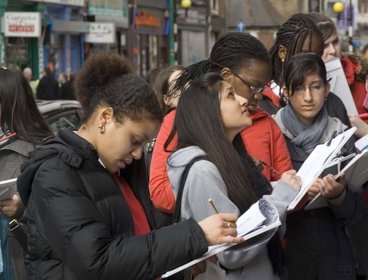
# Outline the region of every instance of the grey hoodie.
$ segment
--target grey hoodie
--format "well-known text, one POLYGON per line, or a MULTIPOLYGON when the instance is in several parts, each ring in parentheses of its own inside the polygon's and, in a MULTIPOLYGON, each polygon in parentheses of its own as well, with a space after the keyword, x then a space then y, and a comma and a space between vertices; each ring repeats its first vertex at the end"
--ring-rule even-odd
MULTIPOLYGON (((208 202, 208 198, 211 198, 220 212, 225 213, 235 213, 239 215, 239 210, 233 202, 229 199, 226 186, 218 170, 214 164, 206 160, 201 160, 194 163, 190 170, 184 187, 181 208, 181 219, 185 220, 191 217, 198 221, 202 220, 211 215, 215 214, 214 210, 208 202)), ((273 273, 272 266, 268 256, 266 245, 275 232, 276 231, 267 232, 260 236, 244 242, 244 246, 232 250, 228 250, 217 255, 221 264, 228 269, 227 279, 279 279, 279 277, 273 273)), ((167 165, 168 175, 171 185, 176 195, 180 179, 186 165, 195 157, 206 154, 198 146, 191 146, 186 148, 178 150, 169 157, 167 165)), ((299 191, 281 181, 277 183, 272 194, 263 196, 263 198, 274 204, 279 213, 282 224, 284 224, 287 207, 299 191)), ((213 270, 204 272, 207 275, 201 275, 201 279, 223 279, 213 270)), ((284 228, 280 230, 284 233, 284 228)))

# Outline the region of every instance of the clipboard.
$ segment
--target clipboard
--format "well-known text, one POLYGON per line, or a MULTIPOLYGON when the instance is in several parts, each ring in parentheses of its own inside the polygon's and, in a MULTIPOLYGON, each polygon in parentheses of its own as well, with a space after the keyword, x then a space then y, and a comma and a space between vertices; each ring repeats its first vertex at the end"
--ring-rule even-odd
MULTIPOLYGON (((365 151, 356 155, 339 173, 335 175, 335 179, 338 179, 341 175, 345 174, 345 181, 348 188, 354 192, 360 192, 361 187, 364 183, 368 181, 368 151, 365 151)), ((305 210, 310 210, 327 206, 328 204, 326 199, 322 197, 320 193, 305 206, 305 210)))
POLYGON ((331 139, 323 144, 317 145, 310 155, 305 161, 297 173, 298 176, 300 176, 302 185, 300 190, 298 194, 290 204, 287 210, 289 211, 294 209, 307 192, 313 183, 321 174, 325 170, 325 166, 329 165, 341 150, 341 149, 352 136, 357 128, 353 127, 331 139))
POLYGON ((16 184, 17 178, 14 178, 12 179, 0 181, 0 201, 8 199, 11 199, 16 192, 17 190, 16 184))
POLYGON ((348 113, 354 115, 358 114, 356 106, 354 100, 352 96, 351 91, 346 78, 341 62, 339 58, 334 58, 325 62, 326 69, 327 73, 327 79, 330 79, 330 91, 339 97, 343 102, 348 113))

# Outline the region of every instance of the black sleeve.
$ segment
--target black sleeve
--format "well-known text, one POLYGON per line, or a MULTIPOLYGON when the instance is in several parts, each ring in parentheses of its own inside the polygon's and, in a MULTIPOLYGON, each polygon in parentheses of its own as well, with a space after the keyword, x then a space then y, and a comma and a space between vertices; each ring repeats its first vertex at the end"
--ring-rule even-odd
MULTIPOLYGON (((80 192, 71 192, 72 186, 81 180, 78 175, 71 176, 70 172, 66 172, 59 166, 48 166, 39 169, 32 185, 33 189, 31 195, 33 207, 37 209, 38 225, 55 254, 60 257, 79 279, 140 279, 153 279, 172 269, 204 254, 208 248, 204 233, 196 222, 192 220, 153 231, 149 234, 140 236, 130 236, 126 234, 113 235, 109 222, 104 219, 93 201, 86 195, 80 192)), ((98 203, 108 203, 104 201, 98 203)))
POLYGON ((325 107, 327 110, 329 116, 331 117, 335 117, 341 120, 341 122, 350 128, 351 126, 348 116, 347 111, 344 104, 340 98, 338 96, 331 92, 328 93, 327 99, 325 103, 325 107))

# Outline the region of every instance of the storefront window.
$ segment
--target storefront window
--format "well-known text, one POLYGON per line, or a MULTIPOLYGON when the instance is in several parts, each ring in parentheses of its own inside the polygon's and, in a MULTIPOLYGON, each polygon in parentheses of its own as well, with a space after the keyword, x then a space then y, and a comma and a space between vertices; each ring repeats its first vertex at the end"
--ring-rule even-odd
POLYGON ((5 37, 5 62, 6 64, 9 68, 21 70, 26 67, 31 65, 31 62, 29 58, 28 51, 30 47, 30 39, 28 38, 14 37, 5 37))

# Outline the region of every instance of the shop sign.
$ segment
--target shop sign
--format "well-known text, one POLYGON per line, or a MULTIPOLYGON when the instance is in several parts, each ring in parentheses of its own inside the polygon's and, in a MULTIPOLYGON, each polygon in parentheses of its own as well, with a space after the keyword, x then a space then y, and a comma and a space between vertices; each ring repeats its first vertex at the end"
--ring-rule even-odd
POLYGON ((90 23, 89 30, 88 34, 87 32, 86 34, 85 41, 89 43, 115 43, 115 27, 114 23, 90 23))
POLYGON ((36 2, 51 3, 64 5, 79 6, 84 7, 84 0, 27 0, 30 1, 36 2))
POLYGON ((4 30, 5 36, 10 37, 41 37, 41 18, 40 13, 36 12, 6 12, 4 15, 5 26, 4 30))
POLYGON ((156 9, 141 9, 143 10, 138 10, 133 16, 133 27, 136 32, 143 34, 164 34, 165 30, 165 21, 164 10, 156 9))
POLYGON ((120 17, 127 18, 127 0, 116 0, 112 1, 100 0, 88 0, 88 13, 92 15, 101 16, 116 17, 120 17))
POLYGON ((142 26, 157 27, 161 27, 161 19, 155 14, 151 12, 140 12, 136 14, 135 22, 136 26, 142 26))

